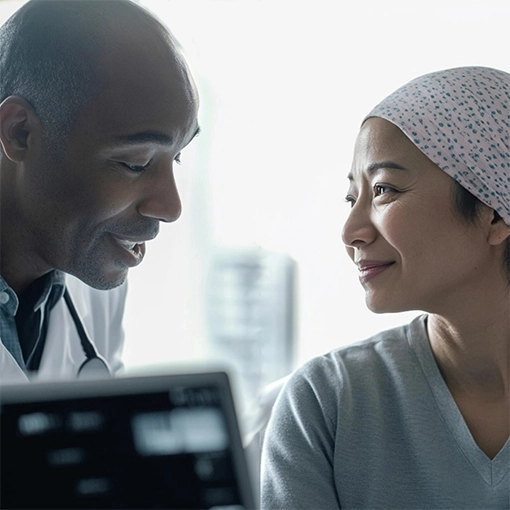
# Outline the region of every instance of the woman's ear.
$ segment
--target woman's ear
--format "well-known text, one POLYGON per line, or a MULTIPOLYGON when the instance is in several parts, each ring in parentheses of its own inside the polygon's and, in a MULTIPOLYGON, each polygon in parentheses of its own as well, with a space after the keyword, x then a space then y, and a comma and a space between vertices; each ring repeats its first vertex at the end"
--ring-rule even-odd
POLYGON ((498 245, 505 241, 506 239, 510 237, 510 226, 507 225, 496 211, 492 211, 493 214, 489 229, 489 235, 488 240, 491 245, 498 245))
POLYGON ((30 103, 22 97, 10 96, 3 101, 0 105, 0 142, 7 158, 16 163, 23 161, 34 137, 35 133, 40 131, 40 122, 38 117, 30 103))

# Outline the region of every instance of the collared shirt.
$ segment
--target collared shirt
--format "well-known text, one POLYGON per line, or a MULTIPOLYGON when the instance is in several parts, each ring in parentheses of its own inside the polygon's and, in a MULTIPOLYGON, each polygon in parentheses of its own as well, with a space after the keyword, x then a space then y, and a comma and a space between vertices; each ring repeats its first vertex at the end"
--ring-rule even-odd
POLYGON ((59 271, 51 271, 28 286, 18 297, 0 275, 0 337, 4 345, 24 371, 33 371, 38 369, 45 341, 50 311, 62 296, 65 288, 64 274, 59 271))

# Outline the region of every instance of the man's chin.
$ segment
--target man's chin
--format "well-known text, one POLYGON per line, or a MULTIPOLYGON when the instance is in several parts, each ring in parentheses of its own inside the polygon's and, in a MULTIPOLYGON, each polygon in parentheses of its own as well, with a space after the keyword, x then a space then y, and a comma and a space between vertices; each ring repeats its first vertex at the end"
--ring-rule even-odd
POLYGON ((128 268, 109 272, 101 271, 91 274, 91 271, 83 272, 77 271, 69 274, 71 274, 87 285, 98 290, 110 290, 120 286, 127 280, 128 268))

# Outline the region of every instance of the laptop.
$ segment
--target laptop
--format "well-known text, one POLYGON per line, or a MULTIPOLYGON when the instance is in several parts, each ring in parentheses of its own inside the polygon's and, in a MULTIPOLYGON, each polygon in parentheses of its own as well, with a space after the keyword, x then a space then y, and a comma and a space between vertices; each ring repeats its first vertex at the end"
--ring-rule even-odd
POLYGON ((186 509, 240 510, 255 508, 253 491, 243 450, 229 379, 225 371, 188 374, 156 375, 110 379, 2 386, 0 393, 0 505, 1 509, 16 508, 57 509, 61 508, 186 509))

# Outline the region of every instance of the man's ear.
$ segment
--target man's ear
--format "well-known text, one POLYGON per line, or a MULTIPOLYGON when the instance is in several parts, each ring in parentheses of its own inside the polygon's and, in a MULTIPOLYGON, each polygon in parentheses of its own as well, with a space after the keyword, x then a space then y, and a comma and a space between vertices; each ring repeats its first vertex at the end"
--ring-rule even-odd
POLYGON ((491 245, 498 245, 505 241, 506 239, 510 237, 510 226, 507 225, 496 211, 492 211, 493 215, 489 230, 489 236, 488 240, 491 245))
POLYGON ((0 141, 4 153, 11 161, 19 163, 24 160, 27 151, 30 147, 36 133, 40 132, 41 128, 40 122, 38 117, 30 103, 22 97, 10 96, 3 101, 0 105, 0 141))

